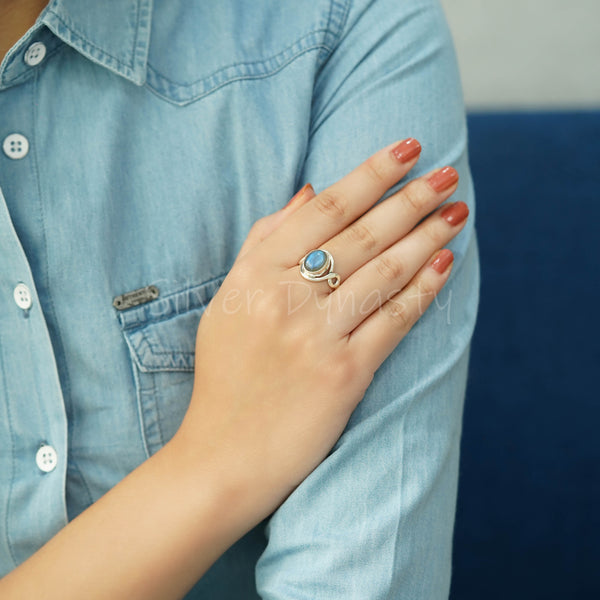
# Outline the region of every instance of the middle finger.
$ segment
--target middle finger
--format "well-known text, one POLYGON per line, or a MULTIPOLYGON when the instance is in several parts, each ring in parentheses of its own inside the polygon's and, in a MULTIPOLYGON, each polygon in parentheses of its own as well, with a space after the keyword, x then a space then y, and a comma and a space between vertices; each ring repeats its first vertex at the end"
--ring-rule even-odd
POLYGON ((440 208, 402 239, 360 268, 327 297, 326 304, 328 315, 333 316, 336 328, 341 335, 346 335, 353 330, 392 296, 399 292, 414 276, 434 252, 444 246, 462 230, 469 212, 465 202, 457 202, 440 208))
POLYGON ((454 168, 447 166, 409 183, 401 190, 376 206, 356 221, 323 245, 322 248, 330 252, 335 260, 335 272, 341 276, 342 282, 362 266, 408 234, 415 226, 421 220, 449 197, 456 189, 459 177, 457 172, 454 168))

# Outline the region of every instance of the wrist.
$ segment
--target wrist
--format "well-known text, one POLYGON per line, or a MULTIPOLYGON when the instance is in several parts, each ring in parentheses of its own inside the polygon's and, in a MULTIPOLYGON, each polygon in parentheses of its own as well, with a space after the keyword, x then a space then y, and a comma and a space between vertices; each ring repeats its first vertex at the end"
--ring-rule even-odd
POLYGON ((236 457, 222 445, 216 443, 184 422, 176 434, 161 451, 165 454, 165 460, 173 466, 178 482, 178 486, 187 497, 186 505, 199 514, 205 523, 207 515, 219 529, 214 531, 214 543, 223 552, 240 538, 263 518, 263 511, 259 510, 253 495, 252 477, 243 472, 236 457))
POLYGON ((214 500, 226 516, 230 528, 228 534, 230 538, 241 537, 275 510, 292 490, 285 486, 281 478, 271 478, 269 465, 262 459, 253 433, 238 423, 236 427, 214 415, 207 415, 199 411, 203 403, 194 398, 182 424, 170 443, 173 451, 192 488, 199 485, 204 491, 210 485, 214 500))

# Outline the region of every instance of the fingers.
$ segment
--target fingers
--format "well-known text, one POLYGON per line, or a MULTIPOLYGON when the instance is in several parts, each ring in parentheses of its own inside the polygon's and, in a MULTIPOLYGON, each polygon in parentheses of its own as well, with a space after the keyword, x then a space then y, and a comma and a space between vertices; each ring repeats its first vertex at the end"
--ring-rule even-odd
POLYGON ((463 201, 441 207, 406 236, 352 274, 349 279, 327 297, 329 314, 335 315, 335 326, 341 335, 349 334, 353 330, 385 301, 407 285, 434 252, 444 246, 463 229, 468 213, 468 207, 463 201))
POLYGON ((316 195, 311 184, 308 183, 296 193, 284 208, 263 218, 258 220, 253 226, 239 252, 236 260, 238 260, 272 233, 287 218, 316 195))
POLYGON ((450 276, 454 258, 451 250, 445 249, 434 254, 412 279, 410 283, 400 292, 394 295, 355 329, 348 338, 348 343, 360 358, 360 363, 374 372, 393 351, 431 304, 450 276))
POLYGON ((325 244, 323 248, 329 251, 335 259, 336 271, 344 281, 356 270, 406 235, 427 215, 454 193, 458 184, 459 177, 457 171, 451 167, 445 167, 411 182, 401 190, 372 209, 325 244))
POLYGON ((417 161, 420 154, 421 147, 418 141, 410 138, 399 143, 393 144, 379 151, 346 176, 320 193, 283 223, 266 242, 266 251, 277 257, 287 268, 295 265, 309 251, 317 248, 341 231, 371 207, 394 185, 407 174, 417 161))

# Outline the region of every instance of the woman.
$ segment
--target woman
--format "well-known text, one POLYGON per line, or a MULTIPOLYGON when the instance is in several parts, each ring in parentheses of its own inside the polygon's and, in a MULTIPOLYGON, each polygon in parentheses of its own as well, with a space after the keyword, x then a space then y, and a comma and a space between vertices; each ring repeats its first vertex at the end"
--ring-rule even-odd
POLYGON ((439 6, 429 0, 409 2, 328 0, 286 3, 132 1, 111 4, 68 0, 45 2, 2 2, 2 182, 2 303, 2 493, 1 598, 180 598, 194 586, 189 598, 434 598, 447 596, 462 398, 477 297, 477 259, 472 224, 452 243, 461 260, 448 295, 433 300, 449 277, 453 253, 442 249, 466 226, 466 202, 440 206, 454 193, 471 204, 461 97, 452 49, 439 6), (305 186, 284 209, 281 205, 307 180, 319 193, 305 186), (400 189, 397 183, 408 175, 414 180, 400 189))

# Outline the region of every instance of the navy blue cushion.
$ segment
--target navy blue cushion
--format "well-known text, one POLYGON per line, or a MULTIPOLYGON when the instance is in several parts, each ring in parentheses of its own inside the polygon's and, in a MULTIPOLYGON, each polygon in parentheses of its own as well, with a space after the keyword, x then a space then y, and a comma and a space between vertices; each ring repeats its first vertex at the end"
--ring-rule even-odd
POLYGON ((470 156, 478 202, 476 220, 481 253, 482 281, 480 313, 473 342, 464 422, 455 541, 452 600, 600 598, 600 298, 600 112, 470 114, 470 156))

